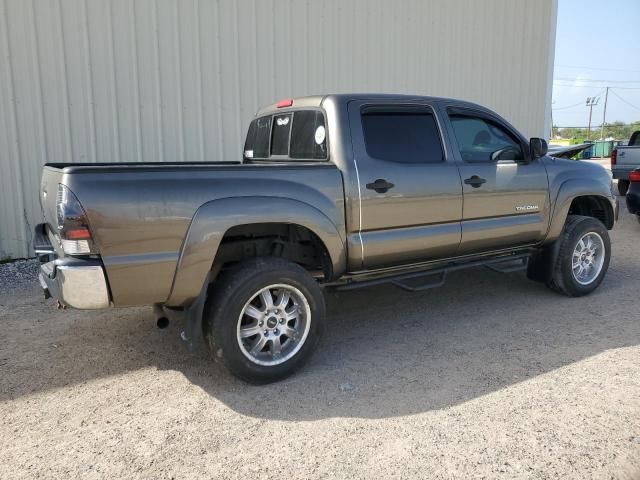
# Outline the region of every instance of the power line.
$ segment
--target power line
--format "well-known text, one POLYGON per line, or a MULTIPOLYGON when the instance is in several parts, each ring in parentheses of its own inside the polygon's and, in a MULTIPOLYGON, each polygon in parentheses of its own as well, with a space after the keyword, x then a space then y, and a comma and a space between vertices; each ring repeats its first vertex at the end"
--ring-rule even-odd
MULTIPOLYGON (((572 108, 579 106, 583 106, 584 105, 584 101, 581 101, 575 104, 561 107, 556 107, 554 108, 552 107, 553 110, 560 110, 572 108)), ((593 97, 597 97, 601 95, 604 91, 604 88, 597 93, 598 94, 593 95, 593 97)))
POLYGON ((600 79, 595 79, 577 78, 557 77, 553 80, 567 81, 574 82, 591 82, 591 83, 595 82, 602 83, 602 82, 607 83, 640 83, 640 80, 622 80, 600 79))
MULTIPOLYGON (((554 85, 575 88, 598 88, 598 86, 596 85, 576 85, 572 84, 558 83, 554 80, 554 85)), ((624 90, 640 90, 640 87, 630 87, 620 86, 616 86, 614 87, 610 87, 611 89, 624 90)))
POLYGON ((610 71, 631 72, 639 72, 640 74, 640 70, 626 69, 603 67, 580 66, 570 65, 556 64, 555 66, 563 68, 585 69, 592 70, 603 70, 610 71))
POLYGON ((584 101, 581 101, 577 103, 576 104, 567 106, 559 107, 552 107, 552 108, 554 111, 567 109, 573 108, 584 105, 584 101))
POLYGON ((611 90, 614 95, 626 104, 639 111, 640 111, 640 107, 637 106, 629 102, 616 93, 615 91, 611 90))

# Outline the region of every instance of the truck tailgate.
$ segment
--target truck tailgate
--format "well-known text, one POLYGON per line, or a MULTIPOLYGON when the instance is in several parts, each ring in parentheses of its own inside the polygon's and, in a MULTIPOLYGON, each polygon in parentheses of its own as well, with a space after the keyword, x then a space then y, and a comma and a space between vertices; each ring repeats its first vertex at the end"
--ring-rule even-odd
POLYGON ((636 168, 640 168, 640 146, 618 146, 617 149, 617 165, 626 165, 630 166, 632 165, 636 168))

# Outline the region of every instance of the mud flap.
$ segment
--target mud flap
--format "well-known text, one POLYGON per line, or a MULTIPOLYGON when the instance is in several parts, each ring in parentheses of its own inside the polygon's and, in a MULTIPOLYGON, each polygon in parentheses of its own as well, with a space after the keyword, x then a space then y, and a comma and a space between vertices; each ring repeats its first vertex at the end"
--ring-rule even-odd
POLYGON ((181 334, 181 338, 186 344, 189 351, 193 352, 200 349, 204 346, 203 325, 202 323, 204 307, 206 301, 210 277, 210 272, 206 278, 201 291, 197 298, 185 312, 185 327, 181 334))
POLYGON ((551 244, 544 247, 532 255, 529 260, 527 268, 527 277, 531 280, 544 283, 548 282, 551 278, 551 275, 559 254, 559 246, 560 242, 557 240, 551 244))

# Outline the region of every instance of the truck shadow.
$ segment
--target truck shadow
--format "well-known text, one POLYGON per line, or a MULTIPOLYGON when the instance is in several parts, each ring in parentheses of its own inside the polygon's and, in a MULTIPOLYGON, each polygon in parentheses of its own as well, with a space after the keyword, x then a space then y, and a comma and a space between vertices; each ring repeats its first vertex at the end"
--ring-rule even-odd
POLYGON ((75 311, 51 312, 51 307, 33 299, 13 306, 2 321, 13 333, 5 334, 0 351, 0 364, 5 372, 0 380, 0 401, 145 368, 180 371, 188 380, 234 410, 244 415, 289 421, 337 417, 379 418, 408 415, 459 404, 611 349, 640 344, 640 323, 634 313, 635 296, 622 285, 637 275, 631 266, 615 265, 599 290, 589 297, 574 300, 554 294, 541 285, 527 281, 523 274, 502 275, 484 270, 473 270, 452 275, 445 287, 416 294, 382 286, 367 290, 328 293, 328 329, 316 353, 301 371, 281 383, 253 387, 235 379, 221 367, 211 362, 204 350, 188 354, 178 338, 179 324, 162 331, 156 329, 149 309, 130 309, 87 313, 75 311), (24 319, 24 314, 35 310, 34 320, 24 319), (609 301, 615 292, 616 304, 609 301))
POLYGON ((640 344, 640 322, 631 314, 634 298, 620 298, 615 306, 609 300, 621 279, 614 273, 591 297, 576 299, 563 297, 527 280, 522 274, 501 275, 484 270, 452 275, 446 287, 417 294, 406 293, 391 287, 379 287, 366 291, 339 292, 328 295, 329 317, 328 331, 317 353, 301 372, 280 383, 258 387, 246 385, 234 379, 219 367, 209 376, 193 375, 191 368, 183 372, 191 381, 235 410, 245 415, 285 420, 311 420, 328 417, 352 417, 379 418, 408 415, 453 406, 615 348, 640 344))

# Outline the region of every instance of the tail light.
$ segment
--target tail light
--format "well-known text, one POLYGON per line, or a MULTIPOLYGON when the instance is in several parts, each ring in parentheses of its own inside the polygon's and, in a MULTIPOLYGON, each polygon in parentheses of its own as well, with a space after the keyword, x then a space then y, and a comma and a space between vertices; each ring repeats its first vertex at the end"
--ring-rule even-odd
POLYGON ((65 186, 59 183, 57 192, 56 205, 58 228, 62 248, 66 255, 85 255, 97 253, 92 237, 85 212, 75 195, 65 186))
POLYGON ((634 182, 640 182, 640 169, 636 169, 629 173, 629 181, 634 182))
POLYGON ((616 165, 617 159, 617 149, 614 148, 611 153, 610 156, 610 162, 611 166, 612 166, 616 165))

